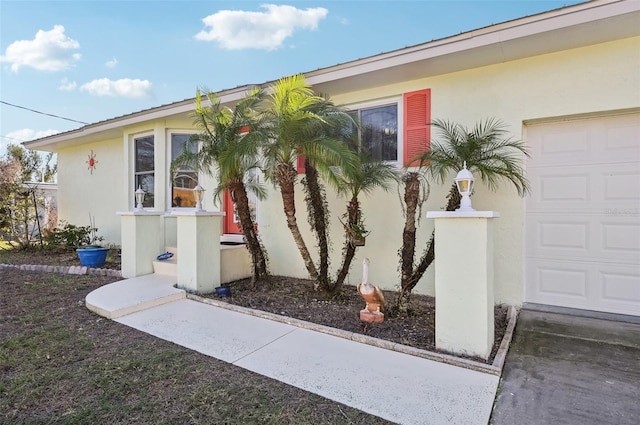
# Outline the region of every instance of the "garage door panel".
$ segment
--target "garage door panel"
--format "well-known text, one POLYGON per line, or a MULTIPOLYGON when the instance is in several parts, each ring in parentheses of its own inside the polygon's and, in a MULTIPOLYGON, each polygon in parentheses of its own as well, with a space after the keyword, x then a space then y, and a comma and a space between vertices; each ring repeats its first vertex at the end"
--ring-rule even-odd
POLYGON ((526 199, 527 212, 548 211, 601 213, 612 208, 633 208, 636 213, 640 210, 640 163, 621 163, 619 164, 581 165, 540 168, 528 171, 528 176, 534 190, 526 199))
POLYGON ((529 263, 527 275, 526 299, 531 302, 575 308, 596 310, 623 314, 640 315, 640 273, 637 267, 616 264, 608 266, 585 262, 586 263, 567 262, 550 259, 539 259, 529 263))
POLYGON ((589 236, 589 223, 585 220, 580 221, 574 218, 560 217, 547 217, 534 223, 530 222, 526 225, 530 228, 528 232, 532 237, 528 238, 528 251, 535 254, 545 256, 555 255, 557 250, 568 255, 578 255, 581 253, 586 254, 588 250, 589 236))
POLYGON ((613 220, 605 222, 601 224, 602 236, 602 255, 609 253, 616 256, 621 255, 629 256, 628 261, 636 261, 640 264, 640 249, 638 241, 640 241, 640 224, 631 222, 626 222, 622 219, 616 222, 613 220))
POLYGON ((637 142, 640 138, 640 121, 636 113, 596 119, 573 120, 543 125, 545 131, 536 131, 526 135, 531 154, 533 166, 541 165, 582 164, 601 163, 604 157, 610 163, 640 161, 640 147, 637 142))
POLYGON ((631 303, 640 303, 640 284, 638 283, 640 279, 640 274, 636 273, 632 269, 627 273, 623 273, 618 268, 614 271, 602 271, 600 276, 602 291, 602 299, 607 301, 631 303))
POLYGON ((596 299, 593 301, 605 311, 640 316, 640 268, 637 266, 606 265, 599 268, 597 276, 598 282, 595 286, 599 290, 596 294, 596 299))
POLYGON ((640 114, 628 114, 537 125, 526 127, 527 143, 533 152, 527 163, 527 175, 532 185, 532 194, 526 199, 525 230, 526 268, 525 275, 525 301, 640 316, 640 114))
POLYGON ((637 141, 640 140, 640 124, 637 115, 628 115, 630 116, 619 117, 609 120, 606 129, 605 142, 604 146, 608 156, 614 159, 627 160, 634 159, 640 162, 640 146, 637 141))
POLYGON ((528 258, 540 257, 582 261, 597 261, 611 263, 627 264, 631 263, 640 264, 640 223, 631 217, 594 215, 582 215, 540 214, 529 214, 526 225, 526 247, 528 258))

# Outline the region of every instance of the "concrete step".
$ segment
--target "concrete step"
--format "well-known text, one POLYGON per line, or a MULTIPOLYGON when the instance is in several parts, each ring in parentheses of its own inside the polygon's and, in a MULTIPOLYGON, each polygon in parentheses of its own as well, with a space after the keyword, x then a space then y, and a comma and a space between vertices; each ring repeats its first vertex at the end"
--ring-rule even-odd
POLYGON ((170 276, 174 277, 177 276, 177 260, 174 259, 175 257, 169 260, 159 261, 153 261, 153 269, 155 274, 170 276))
POLYGON ((169 252, 173 254, 172 260, 176 260, 177 261, 178 256, 178 252, 177 247, 166 246, 165 248, 165 252, 169 252))
POLYGON ((186 298, 186 291, 173 287, 176 283, 176 277, 157 274, 150 274, 116 282, 101 287, 88 294, 85 300, 86 308, 106 318, 113 319, 161 305, 174 301, 186 298))

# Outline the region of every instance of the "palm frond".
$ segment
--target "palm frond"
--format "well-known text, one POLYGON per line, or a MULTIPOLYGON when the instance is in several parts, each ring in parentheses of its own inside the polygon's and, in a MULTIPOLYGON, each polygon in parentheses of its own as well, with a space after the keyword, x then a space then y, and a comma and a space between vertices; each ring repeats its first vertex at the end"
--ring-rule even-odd
POLYGON ((430 124, 434 130, 435 136, 428 151, 416 158, 429 175, 442 183, 453 173, 457 173, 466 161, 468 169, 473 173, 479 175, 480 179, 492 190, 496 190, 501 182, 508 181, 514 186, 521 197, 529 193, 529 184, 525 177, 522 158, 529 155, 526 145, 521 140, 516 140, 509 136, 506 126, 502 121, 494 118, 489 118, 479 122, 470 130, 459 124, 443 120, 435 120, 430 124))

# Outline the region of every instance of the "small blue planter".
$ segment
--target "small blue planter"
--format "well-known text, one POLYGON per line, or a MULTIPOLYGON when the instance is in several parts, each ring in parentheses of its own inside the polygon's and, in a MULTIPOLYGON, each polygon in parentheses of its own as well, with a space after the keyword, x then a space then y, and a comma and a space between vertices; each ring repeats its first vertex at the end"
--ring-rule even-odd
POLYGON ((109 248, 93 247, 83 248, 76 249, 80 262, 82 266, 97 268, 102 267, 105 263, 109 248))
POLYGON ((230 286, 219 286, 221 287, 216 287, 215 290, 217 296, 223 298, 230 297, 231 295, 231 290, 230 286))

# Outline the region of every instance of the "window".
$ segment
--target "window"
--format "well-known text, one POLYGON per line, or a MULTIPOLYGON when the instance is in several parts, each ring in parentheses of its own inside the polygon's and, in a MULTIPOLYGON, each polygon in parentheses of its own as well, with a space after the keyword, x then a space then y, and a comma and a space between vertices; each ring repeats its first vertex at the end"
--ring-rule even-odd
MULTIPOLYGON (((180 166, 173 170, 171 177, 171 206, 174 208, 196 207, 196 203, 193 189, 198 183, 198 176, 196 171, 192 168, 185 166, 180 166)), ((190 134, 171 134, 171 163, 185 150, 186 143, 191 136, 190 134)), ((193 154, 197 152, 197 144, 190 144, 189 148, 193 154)))
POLYGON ((369 153, 372 159, 377 160, 395 162, 405 166, 415 166, 417 162, 411 162, 415 157, 429 149, 430 143, 431 97, 431 89, 430 88, 404 93, 401 99, 364 105, 355 107, 350 112, 353 120, 360 123, 360 131, 355 127, 345 130, 343 137, 346 143, 353 145, 356 150, 369 153))
MULTIPOLYGON (((388 105, 378 106, 354 110, 350 112, 354 120, 360 124, 360 128, 357 139, 359 144, 358 149, 369 154, 372 159, 383 161, 398 161, 398 109, 397 104, 390 104, 388 105)), ((352 134, 355 134, 356 128, 354 128, 352 134)))
MULTIPOLYGON (((145 207, 154 207, 154 195, 155 191, 154 170, 154 139, 153 135, 134 139, 135 170, 134 171, 134 191, 140 186, 146 193, 143 205, 145 207)), ((135 206, 135 198, 134 203, 135 206)))

